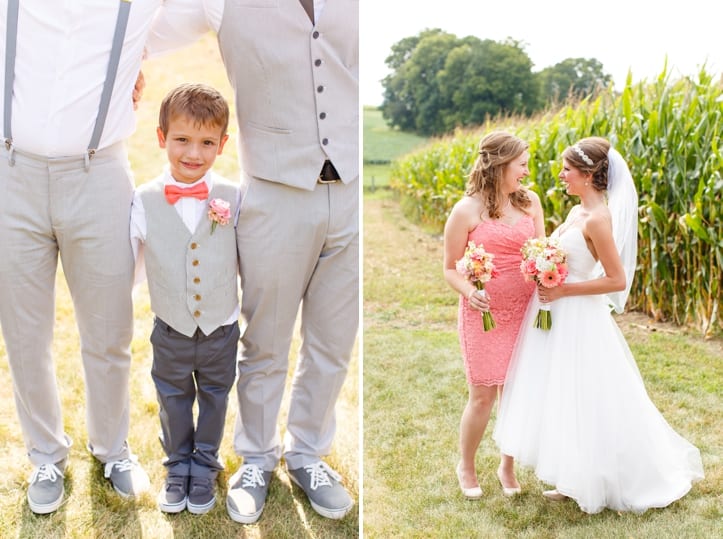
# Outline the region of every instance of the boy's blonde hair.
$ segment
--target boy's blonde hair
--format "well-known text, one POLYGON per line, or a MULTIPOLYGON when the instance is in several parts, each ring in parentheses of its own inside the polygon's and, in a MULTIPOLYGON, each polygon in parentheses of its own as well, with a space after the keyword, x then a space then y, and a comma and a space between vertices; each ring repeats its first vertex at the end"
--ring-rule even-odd
POLYGON ((199 83, 187 83, 179 86, 170 91, 162 101, 159 114, 159 124, 164 136, 168 134, 170 120, 183 115, 193 121, 196 126, 216 126, 222 128, 221 137, 226 136, 229 120, 229 107, 225 98, 215 89, 207 85, 199 83))

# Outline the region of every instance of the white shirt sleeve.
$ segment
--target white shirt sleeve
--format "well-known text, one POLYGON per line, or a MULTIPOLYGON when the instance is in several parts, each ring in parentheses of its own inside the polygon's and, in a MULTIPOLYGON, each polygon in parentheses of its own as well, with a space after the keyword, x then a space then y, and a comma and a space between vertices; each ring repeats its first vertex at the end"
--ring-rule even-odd
POLYGON ((134 287, 142 282, 146 279, 143 251, 143 245, 147 231, 147 226, 144 208, 140 197, 137 192, 134 192, 133 200, 131 209, 130 228, 130 239, 135 262, 134 287))
POLYGON ((146 54, 151 58, 189 45, 196 41, 210 30, 216 32, 220 29, 224 6, 224 0, 167 0, 155 15, 146 45, 146 54))

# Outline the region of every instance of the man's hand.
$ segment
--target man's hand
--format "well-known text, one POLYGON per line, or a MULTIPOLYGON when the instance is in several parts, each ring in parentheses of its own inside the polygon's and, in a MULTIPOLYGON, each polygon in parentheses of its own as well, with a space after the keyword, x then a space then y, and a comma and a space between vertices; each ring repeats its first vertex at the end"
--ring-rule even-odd
POLYGON ((134 111, 138 109, 138 104, 142 98, 143 92, 145 88, 145 81, 144 76, 142 70, 140 70, 133 90, 132 97, 134 111))

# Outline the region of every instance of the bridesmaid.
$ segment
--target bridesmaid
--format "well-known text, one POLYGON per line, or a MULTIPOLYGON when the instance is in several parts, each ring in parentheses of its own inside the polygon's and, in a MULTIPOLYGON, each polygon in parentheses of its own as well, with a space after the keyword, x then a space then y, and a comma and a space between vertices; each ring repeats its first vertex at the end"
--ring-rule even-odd
MULTIPOLYGON (((455 204, 446 222, 444 234, 444 275, 447 282, 459 295, 458 330, 470 396, 461 417, 459 438, 460 456, 456 471, 462 494, 470 500, 483 497, 475 469, 475 457, 488 423, 493 404, 502 390, 509 362, 524 313, 534 290, 534 284, 525 282, 519 268, 521 258, 520 249, 527 238, 544 236, 544 221, 540 200, 536 194, 522 186, 522 181, 528 174, 528 143, 506 132, 492 132, 483 137, 479 145, 479 153, 470 175, 464 197, 455 204), (484 291, 480 292, 456 270, 456 263, 463 255, 469 241, 483 245, 485 251, 494 255, 494 265, 499 274, 486 284, 484 291), (481 313, 487 310, 492 312, 497 327, 488 331, 483 330, 481 313)), ((521 491, 515 476, 512 457, 503 454, 497 472, 504 496, 513 496, 521 491)))

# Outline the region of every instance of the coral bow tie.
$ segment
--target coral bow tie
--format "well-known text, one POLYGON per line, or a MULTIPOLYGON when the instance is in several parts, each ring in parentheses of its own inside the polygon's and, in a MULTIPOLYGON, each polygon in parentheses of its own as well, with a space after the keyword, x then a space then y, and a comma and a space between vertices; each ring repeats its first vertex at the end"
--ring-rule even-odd
POLYGON ((189 188, 181 188, 175 185, 166 185, 164 193, 169 204, 175 204, 181 197, 192 197, 201 200, 208 198, 208 188, 207 183, 203 182, 189 188))

